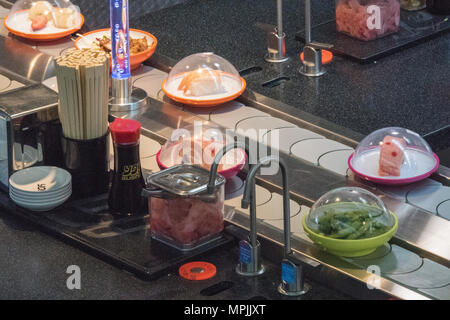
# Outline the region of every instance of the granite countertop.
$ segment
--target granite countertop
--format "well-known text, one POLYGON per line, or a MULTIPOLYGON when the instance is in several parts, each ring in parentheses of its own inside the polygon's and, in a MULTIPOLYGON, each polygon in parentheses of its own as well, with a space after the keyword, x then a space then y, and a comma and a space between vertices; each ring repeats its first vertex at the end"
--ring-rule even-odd
MULTIPOLYGON (((284 30, 287 35, 287 51, 291 58, 290 62, 281 64, 269 64, 262 59, 266 51, 266 40, 264 32, 253 26, 257 22, 276 24, 276 0, 191 0, 131 20, 132 27, 146 30, 154 34, 158 39, 157 53, 178 60, 195 52, 212 51, 229 60, 239 71, 254 66, 261 66, 263 71, 245 76, 250 89, 320 117, 364 135, 382 127, 395 126, 406 127, 424 136, 446 128, 447 137, 450 124, 450 92, 449 87, 450 67, 450 33, 423 42, 367 64, 362 64, 337 55, 325 75, 318 78, 308 78, 299 74, 299 55, 301 43, 295 40, 295 33, 304 28, 304 1, 283 1, 284 30), (286 76, 291 79, 274 88, 263 87, 262 83, 281 76, 286 76)), ((335 0, 312 1, 312 24, 316 25, 334 18, 335 0)))
MULTIPOLYGON (((0 262, 0 300, 13 299, 163 299, 196 300, 201 299, 240 300, 261 297, 268 299, 286 299, 276 290, 281 274, 280 266, 264 261, 267 273, 257 278, 244 278, 237 275, 234 270, 238 255, 237 246, 223 248, 199 258, 199 260, 213 263, 217 268, 217 274, 213 278, 203 281, 191 281, 181 278, 175 271, 153 281, 145 281, 100 260, 60 240, 39 231, 35 225, 31 225, 4 212, 0 212, 0 251, 2 255, 0 262), (69 290, 65 284, 70 275, 65 272, 70 265, 79 266, 81 275, 81 289, 69 290), (232 288, 210 297, 202 295, 200 291, 222 281, 230 281, 234 284, 232 288)), ((350 299, 347 295, 339 293, 307 278, 306 282, 312 285, 312 291, 299 299, 350 299)), ((1 195, 2 202, 6 196, 1 195)))

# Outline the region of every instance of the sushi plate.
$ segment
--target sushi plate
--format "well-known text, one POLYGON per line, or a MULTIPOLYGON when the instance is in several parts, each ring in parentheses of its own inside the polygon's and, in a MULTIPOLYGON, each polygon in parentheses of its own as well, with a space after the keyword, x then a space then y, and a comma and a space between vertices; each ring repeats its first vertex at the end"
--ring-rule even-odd
POLYGON ((405 158, 409 159, 410 166, 403 165, 400 176, 382 176, 378 175, 380 151, 378 147, 361 154, 357 157, 355 157, 353 152, 348 159, 348 166, 355 174, 366 180, 381 184, 392 185, 401 185, 419 181, 428 177, 438 169, 439 165, 439 157, 435 154, 427 154, 414 149, 405 149, 405 158))
POLYGON ((3 19, 3 23, 6 29, 13 34, 21 37, 34 40, 49 41, 60 39, 70 35, 78 31, 83 25, 85 20, 83 15, 80 12, 80 22, 78 26, 69 29, 57 28, 49 21, 46 27, 40 30, 36 31, 32 31, 31 26, 31 22, 28 18, 28 10, 17 11, 13 16, 7 16, 3 19))
POLYGON ((162 89, 168 97, 176 101, 187 105, 208 107, 218 105, 235 99, 241 95, 245 91, 246 85, 246 81, 241 77, 239 78, 231 74, 223 73, 222 76, 222 81, 225 91, 221 93, 195 97, 197 96, 186 95, 182 90, 178 90, 178 87, 185 75, 181 74, 174 76, 171 81, 164 80, 162 84, 162 89))

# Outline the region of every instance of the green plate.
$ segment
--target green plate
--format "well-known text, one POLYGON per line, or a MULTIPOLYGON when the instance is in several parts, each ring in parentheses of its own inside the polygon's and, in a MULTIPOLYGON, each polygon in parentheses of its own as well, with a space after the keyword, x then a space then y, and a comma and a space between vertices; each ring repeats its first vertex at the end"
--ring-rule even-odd
POLYGON ((357 257, 367 255, 373 252, 380 246, 388 242, 393 237, 397 230, 398 226, 398 219, 394 213, 390 212, 394 218, 395 222, 393 227, 384 234, 370 238, 353 240, 337 239, 331 238, 317 233, 310 229, 306 224, 306 219, 308 215, 304 215, 302 222, 304 230, 308 237, 316 244, 320 246, 323 250, 339 256, 350 257, 357 257))

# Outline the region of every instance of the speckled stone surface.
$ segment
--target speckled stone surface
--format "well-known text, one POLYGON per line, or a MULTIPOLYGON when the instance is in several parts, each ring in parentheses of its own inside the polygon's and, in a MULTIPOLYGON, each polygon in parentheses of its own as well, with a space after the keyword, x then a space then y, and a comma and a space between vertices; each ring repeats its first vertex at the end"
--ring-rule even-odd
MULTIPOLYGON (((263 70, 245 77, 250 89, 346 127, 365 135, 379 128, 390 126, 406 127, 423 135, 429 134, 450 124, 450 33, 400 51, 377 61, 366 64, 362 64, 337 56, 328 68, 328 74, 318 78, 308 78, 298 74, 300 43, 294 39, 295 33, 304 28, 303 1, 284 1, 284 30, 287 35, 287 50, 292 59, 285 64, 268 64, 263 59, 266 49, 265 33, 254 26, 256 22, 276 24, 276 0, 192 0, 175 6, 154 12, 132 20, 131 26, 149 31, 157 36, 159 42, 157 52, 177 60, 194 53, 204 51, 213 51, 229 60, 240 70, 259 65, 263 70), (263 87, 262 83, 280 76, 288 76, 290 80, 274 88, 263 87)), ((334 0, 312 1, 312 20, 314 25, 334 19, 334 0)))
MULTIPOLYGON (((261 296, 267 299, 286 299, 276 291, 280 276, 280 266, 264 261, 267 270, 266 274, 257 279, 238 277, 234 270, 238 257, 237 245, 231 248, 223 248, 198 259, 213 263, 217 268, 216 276, 208 280, 195 282, 183 279, 175 271, 153 281, 143 281, 78 249, 40 231, 36 227, 14 217, 0 209, 0 252, 2 256, 0 260, 0 300, 15 299, 175 299, 183 300, 212 299, 228 300, 239 299, 249 299, 255 296, 261 296), (66 272, 69 265, 78 265, 81 271, 81 290, 69 290, 65 284, 69 276, 66 272), (200 294, 201 290, 222 281, 233 281, 234 287, 210 297, 200 294)), ((312 285, 313 290, 299 299, 349 299, 349 297, 321 285, 307 278, 307 282, 312 285)), ((0 194, 0 201, 7 201, 5 195, 0 194)))

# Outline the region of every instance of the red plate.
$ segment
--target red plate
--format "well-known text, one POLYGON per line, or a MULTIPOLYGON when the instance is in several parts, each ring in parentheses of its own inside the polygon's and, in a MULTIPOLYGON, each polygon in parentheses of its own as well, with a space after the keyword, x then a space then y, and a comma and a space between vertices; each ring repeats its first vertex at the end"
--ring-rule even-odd
POLYGON ((433 167, 429 170, 420 174, 415 175, 410 177, 400 178, 394 178, 386 176, 386 177, 377 176, 373 175, 357 170, 353 164, 354 153, 352 153, 348 159, 348 166, 350 169, 352 171, 363 179, 374 182, 375 183, 387 185, 400 185, 409 184, 415 182, 420 181, 427 178, 436 171, 439 167, 439 159, 437 155, 433 154, 434 159, 435 163, 433 167))

